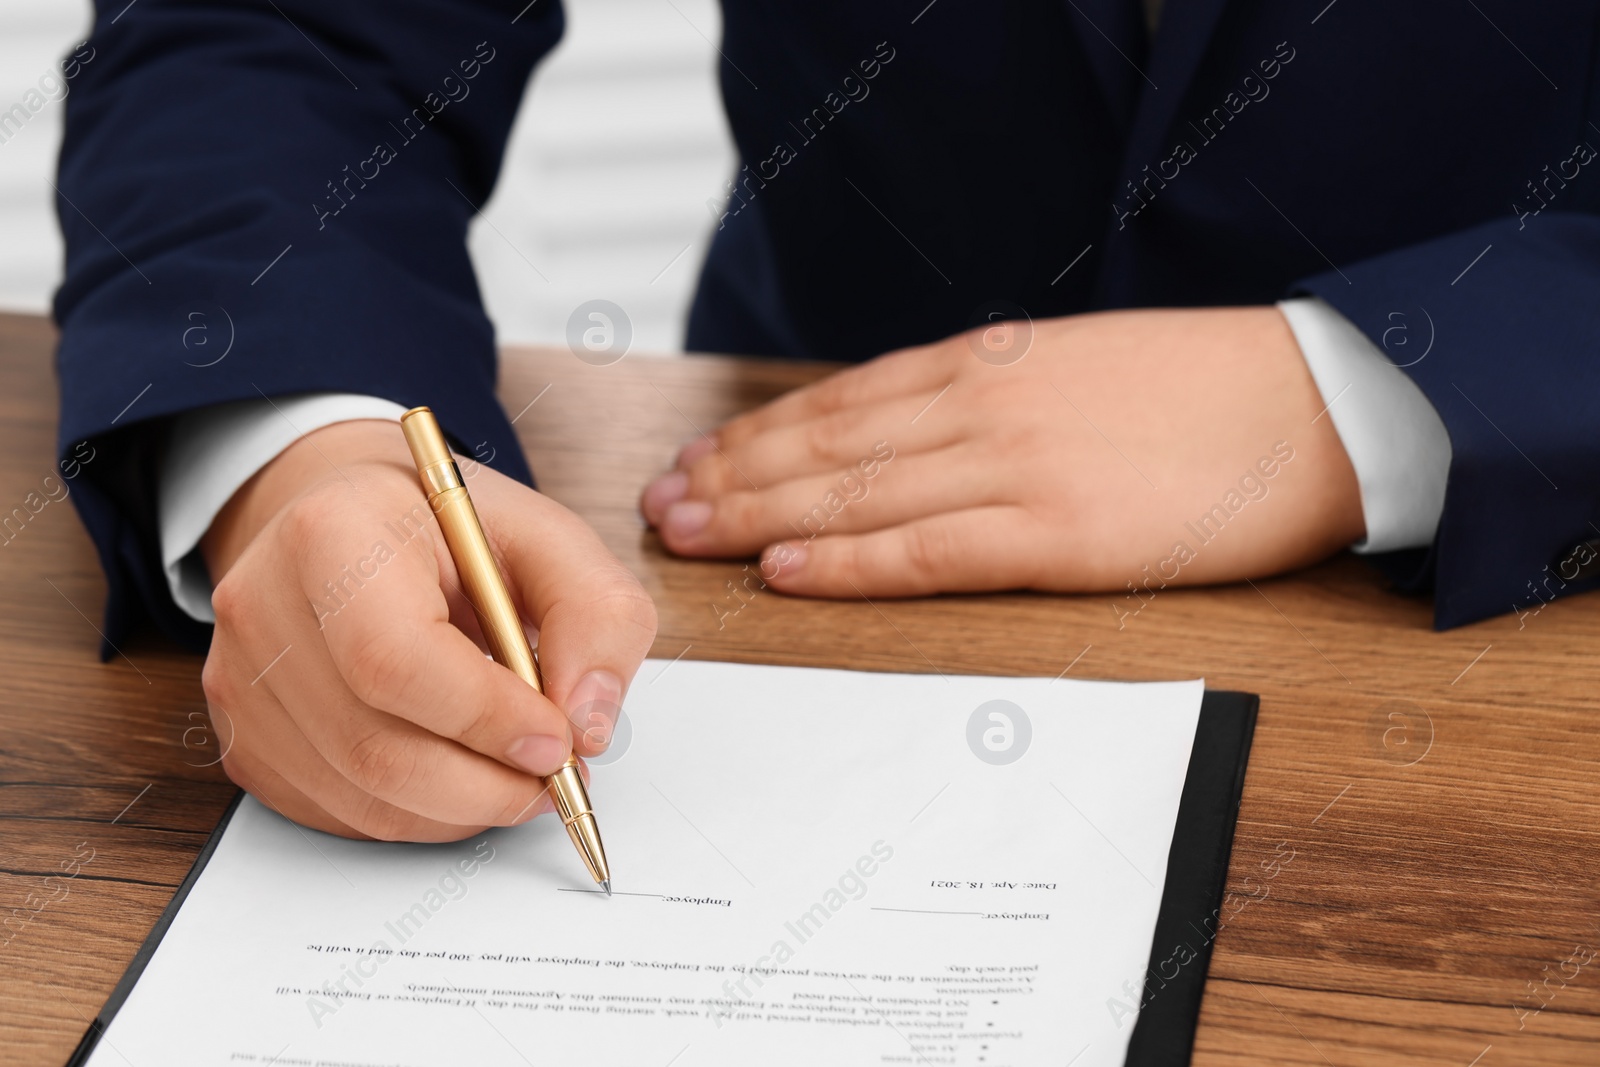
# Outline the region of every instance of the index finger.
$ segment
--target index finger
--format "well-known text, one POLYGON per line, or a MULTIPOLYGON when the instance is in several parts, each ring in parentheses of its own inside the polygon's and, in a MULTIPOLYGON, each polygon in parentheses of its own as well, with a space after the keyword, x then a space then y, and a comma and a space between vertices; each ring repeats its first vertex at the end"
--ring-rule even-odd
POLYGON ((570 754, 571 734, 565 714, 511 671, 489 660, 474 642, 451 623, 443 583, 456 583, 454 572, 444 573, 427 545, 406 546, 378 564, 372 578, 363 578, 371 567, 356 566, 359 576, 346 605, 323 621, 323 637, 338 673, 358 700, 499 761, 533 774, 548 774, 570 754))
POLYGON ((676 464, 683 468, 718 445, 725 447, 740 445, 772 428, 800 423, 852 407, 877 403, 942 387, 952 380, 955 369, 945 343, 897 350, 840 371, 781 396, 760 407, 732 419, 712 433, 713 442, 702 436, 681 450, 676 464))

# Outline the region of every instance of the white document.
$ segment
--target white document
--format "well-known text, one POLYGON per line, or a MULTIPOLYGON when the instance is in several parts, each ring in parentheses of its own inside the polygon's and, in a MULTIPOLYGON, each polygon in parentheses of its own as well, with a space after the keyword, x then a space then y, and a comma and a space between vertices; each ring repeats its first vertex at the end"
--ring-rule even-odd
POLYGON ((882 674, 682 661, 646 662, 634 683, 610 755, 592 767, 592 793, 618 896, 599 896, 554 817, 447 846, 354 842, 303 829, 246 798, 137 985, 99 1043, 92 1065, 224 1065, 690 1067, 763 1064, 1116 1065, 1123 1063, 1151 947, 1174 826, 1201 704, 1203 682, 1132 684, 992 677, 882 674))

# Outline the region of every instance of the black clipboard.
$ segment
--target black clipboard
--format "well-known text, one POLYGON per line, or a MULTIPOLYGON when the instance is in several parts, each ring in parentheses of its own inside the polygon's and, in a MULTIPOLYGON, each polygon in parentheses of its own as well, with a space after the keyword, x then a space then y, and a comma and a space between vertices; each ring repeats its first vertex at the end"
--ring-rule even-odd
MULTIPOLYGON (((1247 763, 1260 701, 1256 694, 1207 690, 1204 694, 1176 822, 1145 981, 1124 1067, 1185 1067, 1189 1064, 1212 944, 1222 921, 1220 912, 1247 763)), ((82 1067, 136 984, 216 848, 242 798, 242 792, 235 795, 173 897, 65 1065, 82 1067)), ((1131 996, 1121 1000, 1132 1008, 1131 996)), ((1119 1010, 1108 1001, 1108 1012, 1119 1010)))
POLYGON ((1249 692, 1205 691, 1176 822, 1142 996, 1124 1067, 1180 1067, 1189 1063, 1214 939, 1224 920, 1221 913, 1233 838, 1260 699, 1249 692))

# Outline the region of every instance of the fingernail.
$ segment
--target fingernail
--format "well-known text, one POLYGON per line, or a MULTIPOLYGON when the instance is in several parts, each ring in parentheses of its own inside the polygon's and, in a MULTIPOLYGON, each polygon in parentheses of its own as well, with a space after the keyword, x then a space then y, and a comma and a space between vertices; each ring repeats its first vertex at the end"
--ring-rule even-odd
POLYGON ((507 751, 507 759, 528 772, 538 775, 549 775, 564 764, 569 754, 568 746, 559 738, 544 734, 524 736, 511 744, 507 751))
POLYGON ((804 542, 785 542, 773 546, 764 553, 760 566, 760 572, 763 579, 767 580, 799 571, 805 564, 808 548, 804 542))
POLYGON ((714 438, 706 435, 702 435, 687 443, 679 452, 676 463, 679 468, 687 467, 699 459, 715 451, 716 446, 714 438))
POLYGON ((701 532, 707 525, 712 517, 713 509, 710 503, 703 501, 682 501, 674 504, 667 510, 663 524, 666 531, 680 538, 690 538, 701 532))
POLYGON ((603 750, 610 742, 619 716, 622 685, 619 679, 609 671, 597 670, 586 674, 574 688, 568 701, 568 715, 577 735, 583 737, 594 749, 603 750))
POLYGON ((643 495, 642 507, 647 519, 658 523, 669 507, 684 497, 689 485, 688 475, 682 471, 675 470, 657 478, 648 485, 643 495))

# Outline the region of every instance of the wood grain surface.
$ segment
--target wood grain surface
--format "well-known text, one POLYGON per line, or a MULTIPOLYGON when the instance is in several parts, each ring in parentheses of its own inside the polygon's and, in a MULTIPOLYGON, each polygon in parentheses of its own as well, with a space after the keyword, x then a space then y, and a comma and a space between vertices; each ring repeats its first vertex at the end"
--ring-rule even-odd
MULTIPOLYGON (((899 602, 806 602, 762 590, 734 599, 747 564, 669 559, 635 513, 636 492, 696 430, 826 372, 826 366, 710 358, 656 359, 631 355, 611 367, 591 367, 564 351, 509 350, 502 371, 502 401, 513 414, 540 397, 516 424, 545 491, 589 519, 657 599, 662 620, 654 656, 925 672, 1060 675, 1132 680, 1204 677, 1210 686, 1260 692, 1262 704, 1229 877, 1231 919, 1216 940, 1194 1063, 1348 1065, 1594 1064, 1600 1061, 1600 597, 1581 597, 1442 634, 1431 632, 1427 603, 1393 594, 1365 564, 1347 556, 1287 578, 1201 591, 1165 590, 1119 629, 1113 597, 968 596, 899 602)), ((62 1064, 172 894, 234 791, 217 766, 199 681, 200 660, 147 633, 105 664, 96 657, 105 583, 69 501, 52 501, 0 547, 0 917, 12 917, 0 933, 0 1064, 62 1064)), ((21 504, 54 469, 53 331, 42 319, 0 315, 0 515, 21 504)))

